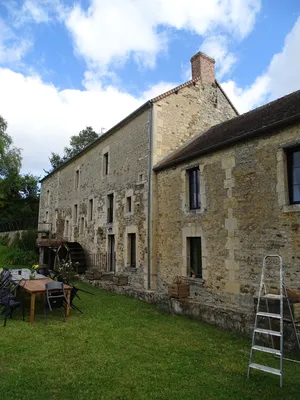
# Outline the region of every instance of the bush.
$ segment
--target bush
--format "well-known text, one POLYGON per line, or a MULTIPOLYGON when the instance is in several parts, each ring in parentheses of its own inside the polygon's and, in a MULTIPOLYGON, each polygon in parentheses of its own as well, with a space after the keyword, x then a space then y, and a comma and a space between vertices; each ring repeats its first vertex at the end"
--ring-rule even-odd
POLYGON ((36 251, 36 247, 37 231, 35 230, 26 230, 28 231, 23 231, 20 240, 19 247, 25 250, 32 251, 36 251))
POLYGON ((4 264, 11 265, 29 265, 36 264, 38 260, 38 256, 36 252, 32 251, 25 250, 18 247, 10 247, 4 259, 4 264))
POLYGON ((10 239, 8 234, 4 234, 6 235, 0 236, 0 245, 4 246, 8 246, 9 245, 10 239))

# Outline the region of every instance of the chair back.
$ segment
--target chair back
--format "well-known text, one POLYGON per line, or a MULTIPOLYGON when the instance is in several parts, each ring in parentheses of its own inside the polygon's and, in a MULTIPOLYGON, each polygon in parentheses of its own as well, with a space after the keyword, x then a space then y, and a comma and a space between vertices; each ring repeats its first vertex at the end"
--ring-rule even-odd
POLYGON ((7 270, 3 270, 5 271, 2 271, 0 278, 0 288, 5 287, 8 285, 11 280, 12 274, 11 276, 11 271, 7 270))
POLYGON ((67 302, 66 293, 65 295, 64 287, 64 283, 62 282, 50 282, 45 285, 46 291, 47 302, 50 310, 52 311, 52 308, 60 308, 63 306, 64 302, 67 302))

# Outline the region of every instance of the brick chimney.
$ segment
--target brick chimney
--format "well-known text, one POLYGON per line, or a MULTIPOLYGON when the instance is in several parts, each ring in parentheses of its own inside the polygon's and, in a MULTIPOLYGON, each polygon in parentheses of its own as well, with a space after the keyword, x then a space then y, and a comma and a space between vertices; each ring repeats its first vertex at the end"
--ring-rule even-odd
POLYGON ((193 56, 190 61, 191 61, 192 77, 193 80, 200 77, 203 83, 214 83, 215 81, 215 60, 212 58, 201 52, 199 52, 193 56))

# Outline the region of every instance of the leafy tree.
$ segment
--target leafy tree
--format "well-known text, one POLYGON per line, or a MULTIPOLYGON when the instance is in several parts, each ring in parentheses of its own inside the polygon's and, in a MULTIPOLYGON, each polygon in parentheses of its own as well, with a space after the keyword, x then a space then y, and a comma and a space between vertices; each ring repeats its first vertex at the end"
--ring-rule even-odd
POLYGON ((39 178, 29 173, 27 174, 20 174, 21 162, 21 150, 13 146, 13 140, 7 133, 7 123, 0 115, 0 223, 10 222, 19 219, 37 219, 38 213, 39 191, 39 178))
POLYGON ((84 130, 80 131, 78 135, 71 136, 70 141, 70 146, 64 148, 64 153, 62 157, 59 154, 52 152, 49 160, 51 164, 52 170, 56 169, 58 167, 69 159, 73 157, 94 141, 100 136, 94 131, 92 127, 88 126, 84 130))
POLYGON ((12 145, 13 142, 11 137, 6 133, 7 125, 6 121, 0 116, 0 178, 6 176, 11 173, 14 173, 20 170, 21 164, 21 154, 20 150, 12 145))

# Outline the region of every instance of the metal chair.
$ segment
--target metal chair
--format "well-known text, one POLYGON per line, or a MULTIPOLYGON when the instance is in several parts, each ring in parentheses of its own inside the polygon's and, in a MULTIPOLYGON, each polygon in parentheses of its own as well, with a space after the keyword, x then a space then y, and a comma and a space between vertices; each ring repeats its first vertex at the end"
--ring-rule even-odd
MULTIPOLYGON (((95 294, 88 291, 81 289, 75 286, 69 281, 65 282, 70 286, 72 287, 70 294, 70 307, 75 310, 83 314, 83 313, 73 302, 76 296, 79 300, 81 300, 78 294, 80 291, 84 293, 91 294, 89 295, 93 295, 95 294)), ((66 304, 65 305, 66 307, 66 304)))
POLYGON ((51 312, 55 309, 61 309, 61 311, 64 322, 66 321, 65 317, 64 306, 65 303, 68 304, 68 302, 64 289, 64 283, 62 282, 51 282, 45 285, 46 289, 46 298, 44 302, 44 319, 46 324, 47 312, 48 308, 51 312))
POLYGON ((13 281, 10 282, 10 286, 3 288, 0 291, 0 307, 1 313, 4 317, 4 324, 3 326, 5 327, 9 316, 12 319, 13 312, 22 305, 23 315, 23 322, 24 320, 24 303, 17 299, 15 295, 16 295, 16 291, 18 287, 22 284, 25 284, 25 281, 26 280, 22 279, 17 283, 13 281))

